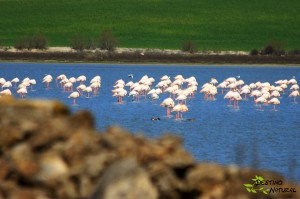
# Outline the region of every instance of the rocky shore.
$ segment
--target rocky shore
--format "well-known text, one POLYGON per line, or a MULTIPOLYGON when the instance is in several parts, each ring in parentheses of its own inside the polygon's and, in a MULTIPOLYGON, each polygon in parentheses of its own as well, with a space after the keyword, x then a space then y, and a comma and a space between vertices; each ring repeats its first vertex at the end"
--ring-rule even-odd
MULTIPOLYGON (((120 198, 131 199, 135 198, 152 199, 215 199, 286 198, 300 198, 300 187, 294 183, 287 181, 277 173, 233 166, 222 166, 211 163, 197 163, 193 158, 182 146, 182 139, 168 134, 157 139, 149 139, 141 135, 134 135, 117 127, 110 127, 104 132, 99 132, 95 129, 93 117, 89 112, 84 111, 71 114, 68 108, 59 102, 53 101, 38 101, 16 100, 12 98, 0 98, 0 199, 67 199, 71 198, 90 199, 116 199, 120 198), (255 176, 262 176, 266 179, 278 179, 283 182, 275 188, 295 188, 296 192, 283 192, 264 194, 259 191, 255 193, 249 193, 243 184, 250 183, 255 176)), ((273 186, 265 185, 260 188, 270 188, 273 186)))
POLYGON ((93 50, 87 50, 80 52, 78 52, 68 47, 51 47, 45 50, 24 50, 20 51, 13 48, 5 47, 7 48, 0 48, 0 60, 5 61, 47 61, 70 62, 104 62, 147 63, 178 63, 201 64, 289 64, 300 65, 300 55, 286 55, 282 56, 268 55, 251 55, 247 52, 241 51, 201 51, 194 53, 183 52, 179 50, 170 50, 131 48, 118 48, 114 51, 111 52, 97 49, 93 50))

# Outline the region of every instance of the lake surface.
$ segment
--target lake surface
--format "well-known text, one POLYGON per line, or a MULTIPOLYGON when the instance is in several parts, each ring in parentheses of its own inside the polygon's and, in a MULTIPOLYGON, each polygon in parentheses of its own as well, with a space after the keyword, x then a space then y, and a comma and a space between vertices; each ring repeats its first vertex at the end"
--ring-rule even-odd
MULTIPOLYGON (((201 86, 213 77, 220 82, 229 77, 239 76, 247 84, 259 81, 273 83, 280 79, 291 79, 294 75, 300 83, 300 67, 257 67, 245 66, 241 67, 217 66, 196 66, 122 65, 100 64, 65 64, 57 63, 49 64, 27 63, 0 63, 0 77, 10 80, 17 77, 21 80, 27 77, 37 80, 37 85, 33 86, 33 91, 29 91, 25 98, 58 99, 69 106, 74 111, 88 109, 94 114, 96 121, 96 127, 101 131, 111 125, 118 125, 134 133, 142 133, 148 137, 158 137, 165 133, 172 133, 183 137, 185 147, 199 161, 212 161, 223 165, 236 164, 244 167, 253 166, 263 169, 267 169, 279 172, 288 178, 300 182, 300 96, 298 99, 299 103, 294 103, 292 98, 288 97, 289 90, 279 98, 281 102, 274 111, 272 105, 264 105, 262 109, 255 105, 252 97, 247 101, 241 101, 237 110, 230 106, 219 90, 215 100, 205 100, 203 94, 199 93, 201 86), (143 99, 139 102, 133 101, 129 97, 125 97, 122 104, 117 103, 117 99, 112 96, 112 91, 115 80, 122 79, 126 82, 131 81, 139 81, 142 76, 147 75, 155 79, 154 86, 158 83, 160 78, 165 75, 171 76, 172 81, 174 76, 180 74, 185 78, 195 76, 199 84, 197 93, 194 98, 190 98, 187 103, 189 111, 183 114, 183 118, 195 118, 194 123, 175 119, 175 114, 170 118, 166 117, 166 109, 159 105, 169 94, 162 94, 158 100, 153 102, 149 99, 143 99), (69 77, 77 77, 84 74, 89 82, 96 74, 101 76, 101 87, 98 95, 88 98, 82 96, 77 100, 78 106, 72 106, 73 100, 66 97, 70 94, 57 87, 54 80, 51 84, 50 89, 46 89, 45 85, 41 83, 45 74, 50 74, 55 78, 62 73, 69 77), (161 121, 152 121, 150 117, 159 117, 161 121), (133 79, 129 79, 128 74, 133 74, 133 79)), ((12 88, 13 95, 18 98, 16 89, 12 88)))

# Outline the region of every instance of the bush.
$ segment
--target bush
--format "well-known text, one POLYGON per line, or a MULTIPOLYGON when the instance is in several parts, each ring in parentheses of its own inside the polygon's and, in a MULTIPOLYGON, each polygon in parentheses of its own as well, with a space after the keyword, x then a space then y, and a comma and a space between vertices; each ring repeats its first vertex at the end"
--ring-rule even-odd
POLYGON ((80 35, 77 35, 73 36, 70 40, 70 47, 75 50, 78 51, 83 51, 86 47, 86 40, 84 36, 80 35))
POLYGON ((257 49, 253 49, 250 51, 250 55, 258 55, 258 53, 259 53, 257 49))
POLYGON ((29 47, 36 49, 46 49, 47 47, 47 38, 39 33, 35 34, 32 38, 30 44, 32 45, 29 47))
POLYGON ((96 49, 97 47, 97 45, 94 39, 92 38, 87 38, 86 40, 85 49, 96 49))
POLYGON ((46 49, 47 47, 47 38, 39 33, 38 33, 31 37, 24 37, 18 40, 14 45, 15 48, 19 50, 26 49, 46 49))
POLYGON ((184 41, 182 44, 182 51, 184 52, 188 52, 193 53, 197 52, 197 48, 196 44, 192 41, 188 40, 189 41, 184 41))
POLYGON ((281 42, 275 41, 273 41, 268 44, 261 50, 261 54, 264 55, 284 55, 286 53, 284 47, 284 46, 281 42))
POLYGON ((288 53, 290 55, 300 55, 300 50, 296 50, 298 49, 294 50, 293 50, 288 53))
POLYGON ((103 50, 107 50, 112 51, 114 50, 117 44, 117 41, 113 35, 111 30, 107 30, 103 31, 99 39, 99 43, 100 43, 99 47, 103 50))

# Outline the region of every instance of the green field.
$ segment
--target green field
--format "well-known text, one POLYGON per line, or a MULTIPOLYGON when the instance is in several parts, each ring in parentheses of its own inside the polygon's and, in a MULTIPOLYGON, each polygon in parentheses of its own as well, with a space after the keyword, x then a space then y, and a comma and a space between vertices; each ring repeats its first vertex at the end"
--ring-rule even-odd
POLYGON ((49 46, 69 46, 70 37, 77 34, 83 34, 90 37, 98 37, 104 29, 111 29, 118 41, 120 47, 128 47, 180 49, 183 40, 193 40, 197 45, 199 50, 250 50, 254 48, 260 49, 273 39, 284 43, 288 50, 300 49, 300 0, 253 0, 249 1, 239 0, 88 0, 0 0, 0 46, 13 45, 18 38, 39 32, 48 37, 49 46))

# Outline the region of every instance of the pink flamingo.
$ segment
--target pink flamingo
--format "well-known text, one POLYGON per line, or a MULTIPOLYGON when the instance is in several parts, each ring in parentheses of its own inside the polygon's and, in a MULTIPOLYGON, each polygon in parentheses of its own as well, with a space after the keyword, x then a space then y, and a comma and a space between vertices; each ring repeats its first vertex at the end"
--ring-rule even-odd
POLYGON ((4 85, 6 82, 7 81, 3 78, 0 78, 0 86, 4 85))
POLYGON ((48 75, 44 77, 42 83, 46 83, 46 88, 49 88, 50 86, 51 81, 52 83, 52 76, 50 75, 48 75))
POLYGON ((73 105, 76 105, 76 99, 80 96, 79 92, 75 91, 76 92, 72 92, 68 97, 69 98, 73 98, 74 100, 73 101, 73 105))
POLYGON ((6 89, 2 91, 1 90, 0 95, 12 95, 11 91, 8 89, 6 89))
POLYGON ((87 92, 87 98, 91 97, 90 96, 90 94, 88 93, 92 92, 92 88, 90 87, 85 87, 87 88, 83 91, 87 92))
POLYGON ((12 85, 10 81, 5 82, 2 86, 2 91, 3 89, 4 88, 12 87, 12 85))
POLYGON ((16 88, 16 84, 21 81, 18 79, 20 78, 15 77, 17 78, 12 79, 11 82, 14 83, 14 87, 16 88))
POLYGON ((58 88, 58 80, 62 80, 67 79, 66 75, 62 74, 56 77, 56 85, 58 88))
POLYGON ((267 101, 265 97, 263 96, 260 97, 255 100, 256 103, 260 103, 260 109, 262 109, 262 103, 266 103, 267 101))
POLYGON ((237 91, 236 91, 232 93, 232 98, 234 101, 234 108, 237 108, 238 106, 238 101, 242 100, 242 99, 240 95, 237 91))
POLYGON ((26 93, 27 95, 27 90, 24 86, 23 88, 20 88, 17 92, 17 94, 18 92, 23 99, 26 93))
POLYGON ((289 96, 290 97, 294 97, 294 103, 298 103, 296 101, 296 97, 300 96, 300 94, 298 90, 296 90, 292 92, 289 96))
POLYGON ((80 84, 83 84, 83 81, 86 81, 86 76, 82 75, 80 76, 79 76, 76 80, 80 82, 80 84))
POLYGON ((166 108, 167 108, 167 117, 170 116, 170 108, 173 108, 175 104, 172 98, 167 98, 159 105, 166 108))
POLYGON ((81 96, 82 94, 82 92, 86 89, 86 85, 82 84, 78 85, 80 86, 77 86, 76 90, 77 88, 77 90, 80 94, 81 96))
POLYGON ((276 105, 280 104, 280 102, 278 98, 273 98, 267 102, 270 104, 273 104, 274 106, 273 110, 277 109, 276 108, 275 109, 276 105))

